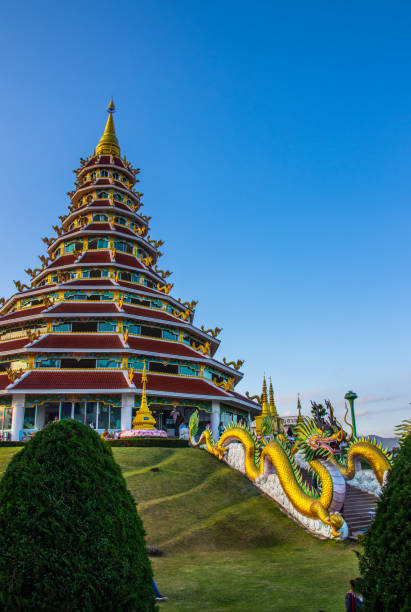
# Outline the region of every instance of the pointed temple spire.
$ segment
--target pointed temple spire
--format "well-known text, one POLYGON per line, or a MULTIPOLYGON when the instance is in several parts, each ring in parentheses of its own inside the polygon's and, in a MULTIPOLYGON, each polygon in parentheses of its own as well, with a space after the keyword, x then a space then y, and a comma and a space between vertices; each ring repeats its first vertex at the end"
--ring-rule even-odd
POLYGON ((115 107, 114 102, 112 97, 106 110, 109 114, 103 135, 100 140, 96 148, 96 155, 111 155, 120 156, 120 147, 116 136, 113 115, 115 111, 115 107))
POLYGON ((133 429, 156 429, 156 422, 148 406, 147 400, 146 389, 147 378, 145 361, 144 364, 141 380, 142 384, 142 394, 140 407, 137 412, 132 422, 133 425, 133 429))
POLYGON ((272 382, 270 376, 269 395, 269 406, 270 412, 273 417, 278 417, 278 414, 275 402, 272 382))
POLYGON ((263 381, 262 394, 261 415, 264 419, 264 417, 269 415, 268 401, 267 396, 267 385, 265 376, 264 375, 263 381))
POLYGON ((303 418, 301 412, 301 406, 300 395, 298 392, 298 403, 297 401, 298 414, 297 423, 303 422, 303 418))

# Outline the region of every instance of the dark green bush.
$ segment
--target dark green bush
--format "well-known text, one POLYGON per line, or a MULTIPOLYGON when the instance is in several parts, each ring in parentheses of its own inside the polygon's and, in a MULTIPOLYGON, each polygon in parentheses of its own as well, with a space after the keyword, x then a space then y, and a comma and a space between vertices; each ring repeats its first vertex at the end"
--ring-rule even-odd
POLYGON ((411 554, 410 550, 411 534, 411 434, 404 442, 391 471, 377 507, 376 516, 364 540, 364 551, 360 558, 360 569, 362 576, 360 589, 364 596, 364 610, 375 612, 393 611, 398 612, 409 612, 411 608, 411 554))
POLYGON ((144 541, 144 530, 133 500, 110 449, 93 430, 73 420, 64 420, 50 425, 34 436, 12 460, 0 484, 0 610, 32 612, 33 611, 151 611, 155 609, 151 568, 144 541))

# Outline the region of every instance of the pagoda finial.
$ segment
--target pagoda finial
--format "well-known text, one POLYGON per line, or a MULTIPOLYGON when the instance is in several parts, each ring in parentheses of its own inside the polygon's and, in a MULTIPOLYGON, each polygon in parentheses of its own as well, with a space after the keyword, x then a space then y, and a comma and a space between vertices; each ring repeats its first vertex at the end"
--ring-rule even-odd
POLYGON ((113 115, 116 109, 114 102, 112 97, 106 110, 109 114, 103 135, 100 140, 96 148, 96 155, 111 155, 120 156, 120 147, 116 136, 113 115))
POLYGON ((303 418, 301 412, 301 406, 300 395, 298 392, 298 399, 297 403, 298 413, 297 423, 303 422, 303 418))
POLYGON ((268 406, 267 389, 267 385, 265 375, 263 379, 262 393, 262 397, 261 414, 262 417, 268 416, 269 412, 268 406))
POLYGON ((269 406, 270 412, 272 416, 278 416, 277 410, 274 397, 273 385, 272 384, 271 378, 270 376, 269 395, 269 406))

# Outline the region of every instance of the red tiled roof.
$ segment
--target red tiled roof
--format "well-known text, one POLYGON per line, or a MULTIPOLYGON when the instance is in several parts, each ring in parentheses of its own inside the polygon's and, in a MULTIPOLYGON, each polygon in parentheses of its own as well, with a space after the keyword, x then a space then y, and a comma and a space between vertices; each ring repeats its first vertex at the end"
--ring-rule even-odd
POLYGON ((65 287, 82 286, 90 286, 107 285, 111 288, 114 284, 111 279, 105 278, 101 278, 99 279, 88 279, 76 280, 65 283, 65 287))
POLYGON ((91 302, 83 303, 84 302, 79 303, 77 302, 70 302, 58 303, 54 309, 49 312, 55 313, 68 314, 72 313, 74 314, 79 313, 102 314, 118 313, 119 311, 115 303, 111 302, 97 302, 89 303, 91 302))
POLYGON ((107 178, 100 178, 96 180, 95 183, 98 186, 105 185, 109 185, 111 184, 109 179, 107 178))
POLYGON ((86 263, 111 263, 110 251, 106 251, 91 251, 85 252, 81 258, 80 262, 81 264, 86 263))
POLYGON ((0 317, 0 327, 3 323, 19 318, 34 317, 41 313, 45 308, 44 304, 40 306, 28 309, 16 311, 10 314, 0 317))
POLYGON ((101 222, 92 222, 94 223, 90 223, 84 228, 88 231, 102 231, 106 232, 107 231, 111 231, 111 227, 109 223, 101 222))
POLYGON ((126 187, 124 183, 116 179, 114 179, 113 182, 115 186, 120 187, 124 189, 126 189, 126 187))
POLYGON ((0 374, 0 390, 5 390, 8 385, 12 383, 11 382, 7 374, 0 374))
POLYGON ((124 303, 122 308, 125 313, 133 315, 154 318, 169 321, 175 322, 176 318, 167 313, 161 310, 157 310, 140 307, 135 307, 124 303))
POLYGON ((119 202, 115 200, 115 207, 116 207, 120 209, 128 212, 132 212, 130 208, 125 204, 121 202, 119 202))
MULTIPOLYGON (((227 397, 227 394, 220 388, 216 387, 212 384, 208 384, 205 380, 192 378, 188 379, 181 377, 174 376, 156 375, 148 373, 147 390, 148 395, 153 391, 159 391, 179 393, 193 395, 197 395, 220 396, 227 397)), ((142 388, 141 374, 135 374, 133 380, 134 385, 138 388, 142 388)))
POLYGON ((136 233, 128 228, 120 224, 114 224, 114 229, 119 232, 136 237, 136 233))
POLYGON ((71 254, 67 254, 69 255, 63 255, 52 262, 47 268, 48 270, 62 266, 73 264, 76 260, 75 256, 71 254))
POLYGON ((105 165, 110 165, 111 159, 111 157, 109 156, 102 155, 100 158, 98 163, 102 165, 107 164, 105 165))
POLYGON ((144 269, 143 265, 140 262, 137 258, 131 255, 116 251, 115 258, 115 262, 120 264, 139 269, 144 269))
POLYGON ((35 390, 48 389, 58 389, 62 391, 68 389, 128 389, 130 386, 128 379, 122 371, 115 372, 111 371, 83 371, 79 370, 67 371, 46 371, 32 370, 27 375, 20 379, 14 387, 14 389, 31 389, 35 390))
POLYGON ((119 336, 116 334, 83 334, 71 333, 69 334, 58 333, 51 334, 41 337, 39 341, 35 343, 33 349, 41 348, 62 349, 69 351, 76 349, 120 349, 124 348, 119 336))
POLYGON ((25 338, 13 339, 15 340, 1 341, 0 344, 0 353, 8 352, 12 351, 16 351, 22 348, 31 342, 30 341, 26 336, 25 338))
POLYGON ((130 348, 134 350, 145 351, 156 353, 160 353, 168 355, 173 355, 195 357, 199 358, 199 353, 188 346, 177 342, 169 342, 161 340, 151 339, 133 336, 129 336, 127 342, 130 348))
POLYGON ((118 157, 114 157, 114 161, 115 165, 119 166, 120 167, 125 168, 123 161, 119 158, 118 157))
POLYGON ((139 292, 142 292, 159 293, 157 289, 152 289, 148 287, 138 284, 131 283, 120 280, 118 280, 118 285, 119 285, 126 288, 134 289, 139 292))

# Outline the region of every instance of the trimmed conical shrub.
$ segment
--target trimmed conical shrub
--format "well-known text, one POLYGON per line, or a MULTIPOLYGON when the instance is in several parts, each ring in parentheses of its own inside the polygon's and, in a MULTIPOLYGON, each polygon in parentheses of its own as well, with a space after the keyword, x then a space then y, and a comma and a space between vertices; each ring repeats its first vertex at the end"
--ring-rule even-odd
POLYGON ((135 504, 109 448, 93 430, 73 420, 64 420, 50 425, 36 435, 11 461, 0 484, 0 610, 28 612, 52 611, 151 611, 155 609, 151 567, 146 551, 143 526, 136 509, 135 504))
POLYGON ((384 612, 388 611, 407 612, 411 611, 411 556, 410 552, 411 532, 411 434, 405 440, 391 470, 378 505, 375 518, 364 540, 364 551, 360 558, 360 569, 362 576, 360 589, 364 596, 364 609, 371 612, 384 612))

